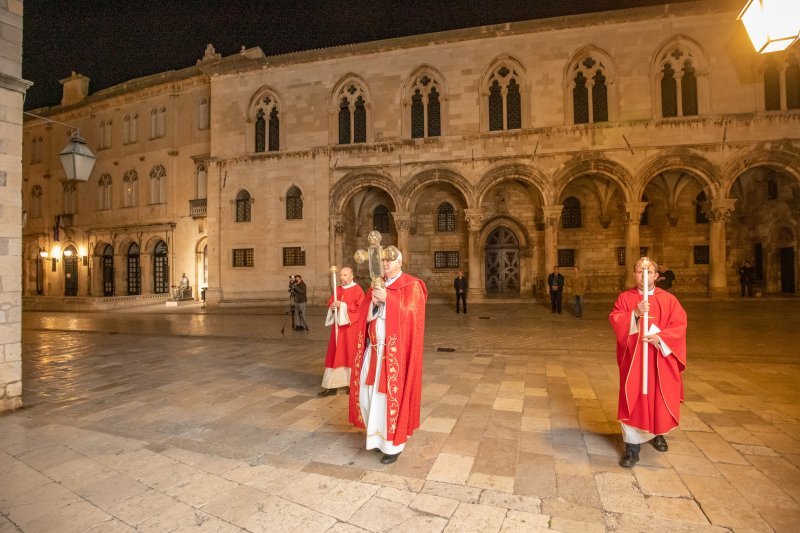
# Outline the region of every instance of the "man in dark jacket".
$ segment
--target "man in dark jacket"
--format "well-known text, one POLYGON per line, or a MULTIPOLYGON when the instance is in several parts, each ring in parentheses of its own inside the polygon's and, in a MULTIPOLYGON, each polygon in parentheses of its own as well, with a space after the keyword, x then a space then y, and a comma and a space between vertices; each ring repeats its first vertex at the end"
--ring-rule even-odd
POLYGON ((292 291, 295 301, 295 331, 308 331, 309 329, 306 323, 304 314, 306 306, 307 298, 306 294, 307 290, 307 286, 302 279, 301 275, 296 275, 292 284, 292 291))
POLYGON ((548 276, 547 280, 551 304, 552 313, 556 313, 561 314, 562 310, 562 299, 564 284, 564 277, 559 272, 559 267, 554 265, 553 272, 548 276))
POLYGON ((458 277, 455 278, 454 283, 454 287, 456 295, 456 307, 457 315, 460 311, 460 303, 463 302, 463 311, 465 315, 467 312, 467 304, 466 297, 468 286, 468 282, 464 275, 463 271, 459 271, 458 277))

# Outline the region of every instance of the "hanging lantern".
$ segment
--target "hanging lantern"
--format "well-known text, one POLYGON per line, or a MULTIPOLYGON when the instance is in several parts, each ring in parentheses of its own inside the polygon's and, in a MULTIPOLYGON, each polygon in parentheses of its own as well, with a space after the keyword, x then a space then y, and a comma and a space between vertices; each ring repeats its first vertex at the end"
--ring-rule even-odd
POLYGON ((758 53, 766 53, 784 50, 797 40, 800 35, 800 2, 796 0, 749 0, 737 18, 742 21, 755 48, 758 53))
POLYGON ((87 146, 85 141, 76 130, 71 137, 70 142, 59 154, 63 166, 65 171, 67 180, 72 181, 88 181, 92 170, 95 163, 96 157, 87 146))

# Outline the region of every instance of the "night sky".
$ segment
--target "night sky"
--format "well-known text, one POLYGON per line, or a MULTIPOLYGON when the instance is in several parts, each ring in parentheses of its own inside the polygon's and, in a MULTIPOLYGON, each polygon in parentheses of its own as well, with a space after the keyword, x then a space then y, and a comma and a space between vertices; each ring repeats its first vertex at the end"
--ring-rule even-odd
POLYGON ((23 77, 35 84, 27 92, 25 108, 30 109, 59 104, 61 96, 60 79, 66 78, 74 70, 90 78, 90 93, 139 77, 191 66, 203 55, 206 45, 210 42, 223 57, 238 52, 241 48, 259 46, 268 55, 453 29, 630 7, 670 3, 664 0, 395 0, 366 1, 296 0, 249 1, 241 0, 152 1, 104 0, 24 0, 23 77))

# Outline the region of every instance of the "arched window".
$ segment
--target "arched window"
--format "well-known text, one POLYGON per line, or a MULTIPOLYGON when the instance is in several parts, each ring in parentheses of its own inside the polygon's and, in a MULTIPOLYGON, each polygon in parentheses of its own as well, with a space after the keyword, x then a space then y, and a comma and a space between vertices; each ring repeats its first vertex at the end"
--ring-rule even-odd
POLYGON ((130 131, 129 142, 133 143, 138 141, 138 115, 136 112, 131 118, 130 127, 130 131))
POLYGON ((699 103, 700 99, 698 81, 698 64, 700 59, 690 47, 684 38, 663 48, 657 56, 657 61, 655 65, 658 94, 658 102, 660 106, 660 113, 662 117, 681 117, 698 115, 701 111, 699 103))
POLYGON ((293 186, 286 192, 286 220, 299 220, 303 218, 303 203, 301 190, 297 186, 293 186))
POLYGON ((707 208, 707 199, 706 195, 704 191, 700 191, 697 195, 695 201, 695 222, 698 224, 706 224, 710 222, 706 214, 707 208))
POLYGON ((581 212, 581 206, 579 200, 571 195, 570 197, 566 198, 564 202, 561 214, 562 224, 562 228, 568 229, 571 228, 578 228, 582 227, 581 212))
POLYGON ((111 210, 112 186, 112 180, 110 174, 105 173, 100 176, 98 183, 98 210, 111 210))
POLYGON ((63 185, 63 214, 76 214, 76 183, 66 182, 63 185))
POLYGON ((248 191, 242 190, 236 195, 236 222, 251 222, 251 210, 252 198, 248 191))
POLYGON ((114 256, 113 247, 110 245, 106 245, 103 251, 102 258, 103 272, 102 270, 103 290, 103 296, 113 296, 115 287, 114 278, 115 271, 114 266, 114 256))
POLYGON ((43 158, 44 145, 42 137, 32 138, 31 151, 31 163, 33 164, 42 162, 43 158))
POLYGON ((164 241, 159 241, 155 247, 153 255, 153 259, 154 293, 158 294, 169 293, 168 247, 164 241))
POLYGON ((209 128, 209 102, 207 98, 201 98, 198 104, 198 130, 204 130, 209 128))
POLYGON ((158 110, 155 108, 151 110, 150 117, 150 139, 156 139, 158 136, 158 110))
POLYGON ((137 295, 141 294, 141 276, 140 253, 139 244, 133 243, 129 246, 126 258, 127 265, 128 287, 127 291, 129 295, 137 295))
POLYGON ((276 151, 280 150, 280 117, 277 100, 273 94, 265 94, 258 99, 255 111, 255 152, 276 151))
POLYGON ((106 149, 111 147, 112 120, 106 121, 101 121, 99 125, 99 149, 106 149))
POLYGON ((358 82, 350 81, 343 85, 337 96, 338 108, 338 140, 339 144, 363 143, 367 141, 367 97, 364 89, 358 82))
POLYGON ((205 165, 198 165, 197 170, 197 176, 196 199, 203 199, 207 198, 207 169, 205 165))
POLYGON ((600 56, 593 54, 578 56, 582 57, 572 65, 571 69, 573 124, 604 122, 608 121, 608 95, 605 72, 607 68, 600 56))
POLYGON ((454 232, 456 229, 455 208, 448 202, 444 202, 437 208, 437 230, 440 232, 454 232))
POLYGON ((127 144, 131 142, 131 119, 130 115, 125 115, 123 121, 123 144, 127 144))
POLYGON ((416 78, 411 90, 411 138, 437 137, 441 135, 441 122, 440 87, 437 80, 427 73, 423 73, 416 78))
POLYGON ((389 212, 386 206, 381 204, 376 207, 373 212, 373 230, 379 231, 381 233, 389 233, 390 229, 389 220, 389 212))
POLYGON ((166 172, 163 166, 159 164, 152 168, 150 174, 150 188, 151 204, 159 204, 166 203, 166 172))
POLYGON ((32 218, 42 218, 42 196, 43 192, 40 185, 35 185, 31 191, 31 199, 29 211, 29 216, 32 218))
POLYGON ((164 137, 166 134, 166 124, 167 112, 166 107, 161 107, 159 111, 158 117, 157 136, 160 137, 164 137))
POLYGON ((488 103, 488 121, 489 131, 513 130, 522 128, 522 101, 520 88, 521 74, 513 65, 503 62, 492 72, 488 79, 487 93, 488 103))
POLYGON ((135 170, 131 169, 124 174, 123 179, 123 207, 132 207, 137 205, 138 193, 138 175, 135 170))

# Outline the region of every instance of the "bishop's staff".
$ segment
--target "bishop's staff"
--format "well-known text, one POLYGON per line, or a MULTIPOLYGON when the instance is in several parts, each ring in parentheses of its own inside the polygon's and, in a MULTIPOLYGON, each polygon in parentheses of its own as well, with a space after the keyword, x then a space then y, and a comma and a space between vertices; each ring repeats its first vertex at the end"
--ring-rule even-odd
MULTIPOLYGON (((649 343, 643 340, 642 352, 643 356, 642 367, 642 395, 648 395, 648 354, 649 343)), ((649 268, 651 264, 649 259, 643 258, 641 265, 643 277, 644 293, 644 302, 647 303, 648 301, 649 286, 648 281, 649 268)), ((649 309, 646 304, 643 316, 642 331, 641 337, 648 335, 649 309)))
MULTIPOLYGON (((337 283, 336 279, 337 269, 335 265, 330 266, 331 279, 331 283, 333 302, 337 302, 337 283)), ((338 339, 339 319, 338 321, 339 308, 335 309, 336 320, 334 320, 335 336, 336 342, 338 345, 338 339)))

